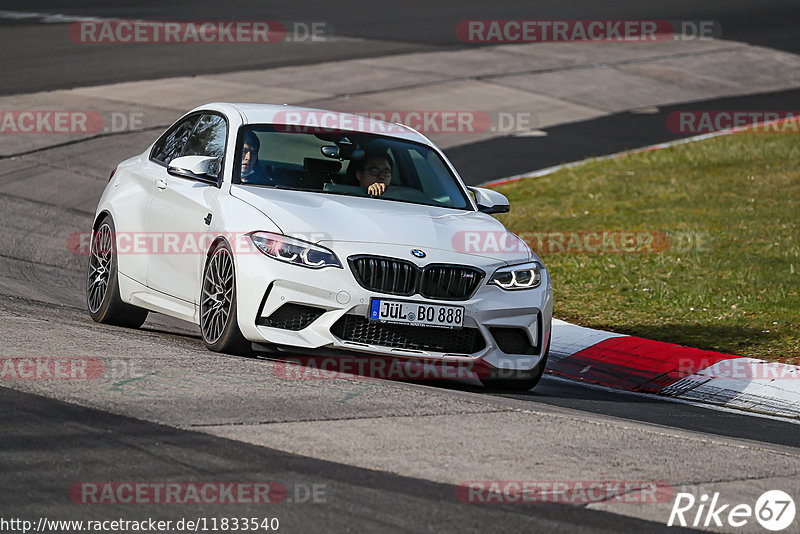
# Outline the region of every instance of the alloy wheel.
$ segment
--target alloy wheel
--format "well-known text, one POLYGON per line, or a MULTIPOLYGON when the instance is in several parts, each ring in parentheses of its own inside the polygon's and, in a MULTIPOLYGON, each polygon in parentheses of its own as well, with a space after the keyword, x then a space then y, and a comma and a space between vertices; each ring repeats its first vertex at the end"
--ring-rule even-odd
POLYGON ((210 260, 204 275, 200 311, 201 331, 206 342, 210 344, 216 343, 224 333, 231 314, 233 303, 234 279, 232 259, 230 252, 225 247, 220 247, 215 251, 210 260))
POLYGON ((96 313, 102 306, 109 286, 113 257, 113 236, 109 224, 103 224, 95 233, 91 245, 87 284, 87 301, 89 309, 92 313, 96 313))

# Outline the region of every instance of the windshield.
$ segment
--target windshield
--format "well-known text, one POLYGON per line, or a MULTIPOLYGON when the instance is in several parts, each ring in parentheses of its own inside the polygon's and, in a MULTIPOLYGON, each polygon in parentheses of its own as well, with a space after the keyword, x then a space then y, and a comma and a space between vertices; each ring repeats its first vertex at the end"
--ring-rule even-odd
POLYGON ((472 209, 462 189, 442 158, 436 151, 420 144, 370 134, 349 132, 304 132, 280 131, 280 127, 248 125, 239 131, 233 179, 234 184, 310 191, 462 209, 472 209))

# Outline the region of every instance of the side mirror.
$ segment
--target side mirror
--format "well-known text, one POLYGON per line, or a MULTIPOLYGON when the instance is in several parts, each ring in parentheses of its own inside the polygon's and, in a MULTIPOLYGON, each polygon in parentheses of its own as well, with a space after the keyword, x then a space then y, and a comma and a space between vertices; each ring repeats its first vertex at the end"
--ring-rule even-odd
POLYGON ((196 156, 183 156, 171 160, 167 167, 167 171, 170 175, 188 178, 213 184, 217 184, 220 168, 220 157, 196 156))
POLYGON ((473 195, 479 211, 489 214, 502 213, 506 213, 510 211, 510 205, 508 199, 502 194, 490 189, 478 187, 467 187, 473 195))

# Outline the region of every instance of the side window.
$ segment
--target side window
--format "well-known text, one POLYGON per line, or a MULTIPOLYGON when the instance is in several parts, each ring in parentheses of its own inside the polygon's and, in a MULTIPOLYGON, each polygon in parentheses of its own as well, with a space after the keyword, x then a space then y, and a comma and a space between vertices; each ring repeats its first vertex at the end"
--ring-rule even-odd
POLYGON ((165 136, 157 143, 152 152, 152 159, 163 164, 168 164, 171 160, 180 155, 188 138, 191 134, 195 124, 200 116, 195 115, 187 118, 179 123, 165 136))
POLYGON ((454 181, 450 180, 442 180, 440 176, 445 176, 450 173, 445 166, 444 162, 432 151, 426 150, 424 154, 416 148, 409 150, 410 156, 417 174, 421 182, 422 190, 432 199, 459 207, 464 204, 462 195, 458 187, 454 181))
POLYGON ((226 141, 227 131, 225 120, 221 117, 217 115, 207 114, 203 114, 195 125, 194 130, 186 142, 181 153, 181 156, 195 155, 216 157, 218 162, 216 176, 218 177, 221 170, 221 162, 224 155, 226 141))

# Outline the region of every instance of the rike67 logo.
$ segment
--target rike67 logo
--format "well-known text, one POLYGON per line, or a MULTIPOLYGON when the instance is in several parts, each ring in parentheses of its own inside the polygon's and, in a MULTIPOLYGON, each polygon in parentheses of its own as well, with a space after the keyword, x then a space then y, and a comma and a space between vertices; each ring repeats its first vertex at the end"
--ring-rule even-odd
POLYGON ((716 491, 713 495, 703 494, 698 500, 693 493, 678 492, 666 526, 717 527, 730 527, 739 528, 751 524, 753 520, 769 531, 781 531, 793 525, 796 513, 795 503, 791 496, 780 490, 770 490, 762 494, 756 501, 754 506, 744 503, 734 505, 720 500, 720 493, 716 491))

